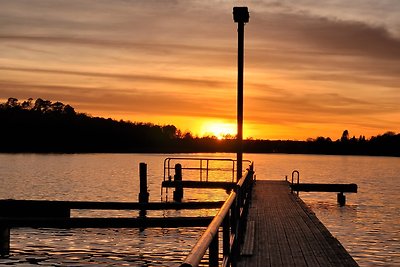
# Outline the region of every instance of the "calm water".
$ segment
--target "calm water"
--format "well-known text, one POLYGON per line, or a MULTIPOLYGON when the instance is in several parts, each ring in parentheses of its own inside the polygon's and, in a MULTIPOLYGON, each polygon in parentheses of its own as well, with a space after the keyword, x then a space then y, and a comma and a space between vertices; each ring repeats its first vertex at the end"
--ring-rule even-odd
MULTIPOLYGON (((286 174, 290 177, 292 170, 299 170, 301 182, 357 183, 360 191, 356 194, 347 194, 347 204, 344 208, 336 205, 336 193, 300 193, 301 197, 316 213, 319 218, 340 241, 361 266, 400 266, 400 159, 387 157, 327 156, 300 155, 251 154, 244 156, 254 161, 258 179, 284 179, 286 174)), ((163 159, 171 155, 122 154, 80 154, 74 155, 0 154, 0 199, 90 200, 95 201, 137 201, 138 191, 138 162, 146 162, 148 166, 150 201, 161 201, 160 186, 163 175, 163 159)), ((6 259, 0 259, 0 265, 18 265, 27 264, 46 266, 167 266, 179 262, 191 248, 201 234, 202 228, 166 229, 147 229, 141 232, 137 229, 12 229, 11 236, 12 256, 6 259)), ((185 200, 222 200, 228 195, 222 190, 211 190, 206 193, 200 194, 196 191, 185 192, 185 200)), ((213 215, 216 210, 187 211, 149 212, 149 216, 174 216, 213 215)), ((227 158, 236 157, 232 154, 191 154, 190 156, 220 157, 227 158)), ((91 216, 127 216, 126 213, 92 212, 91 216)), ((78 212, 73 212, 73 216, 86 216, 78 212)), ((129 215, 137 216, 136 211, 129 215)))

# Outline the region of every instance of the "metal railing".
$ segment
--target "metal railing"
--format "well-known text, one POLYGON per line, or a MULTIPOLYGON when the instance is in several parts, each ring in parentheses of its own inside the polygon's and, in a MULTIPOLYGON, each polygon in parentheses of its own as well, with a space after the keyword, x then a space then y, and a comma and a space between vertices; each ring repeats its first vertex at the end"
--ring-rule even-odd
MULTIPOLYGON (((300 176, 299 171, 295 170, 292 173, 291 186, 292 184, 291 189, 291 193, 293 193, 294 177, 296 173, 297 175, 297 185, 299 185, 300 176)), ((299 190, 297 190, 297 195, 299 195, 299 190)))
MULTIPOLYGON (((209 181, 210 172, 231 172, 231 180, 232 182, 236 181, 235 177, 236 169, 236 159, 220 158, 202 158, 178 157, 169 157, 164 160, 164 181, 172 178, 172 174, 171 171, 174 170, 175 166, 173 163, 178 163, 178 160, 182 165, 182 170, 187 170, 191 171, 198 172, 200 181, 209 181), (213 166, 213 163, 217 163, 227 163, 223 166, 213 166)), ((243 160, 243 163, 251 164, 251 160, 243 160)))
POLYGON ((240 246, 243 236, 251 195, 252 187, 254 179, 254 169, 252 162, 249 167, 236 185, 235 189, 231 193, 206 230, 192 249, 180 267, 191 267, 198 266, 206 253, 207 249, 209 252, 209 266, 236 266, 238 258, 240 254, 240 246), (222 256, 223 254, 221 265, 219 261, 219 230, 222 226, 222 256))

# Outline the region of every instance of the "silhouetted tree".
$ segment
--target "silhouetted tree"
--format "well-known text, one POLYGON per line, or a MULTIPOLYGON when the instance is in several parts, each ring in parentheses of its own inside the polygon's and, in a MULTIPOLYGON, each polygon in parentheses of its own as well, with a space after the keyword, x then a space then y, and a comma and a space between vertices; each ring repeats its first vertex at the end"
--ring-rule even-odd
POLYGON ((175 126, 171 125, 165 125, 167 126, 163 126, 162 129, 163 134, 168 138, 171 139, 177 138, 177 128, 175 126))
POLYGON ((29 100, 24 101, 21 105, 22 108, 26 110, 30 110, 32 107, 32 103, 33 99, 31 98, 27 99, 29 100))
POLYGON ((35 102, 33 109, 34 110, 42 113, 46 113, 49 109, 50 110, 51 105, 51 101, 47 100, 44 100, 40 98, 38 98, 35 102))
POLYGON ((57 102, 50 104, 50 109, 52 112, 61 113, 63 112, 65 106, 64 105, 62 102, 58 102, 57 100, 57 102))
POLYGON ((348 130, 344 130, 340 140, 342 141, 340 142, 347 142, 349 139, 349 134, 348 130))
POLYGON ((8 98, 7 102, 5 103, 5 107, 8 108, 18 108, 20 107, 18 101, 18 99, 14 98, 8 98))

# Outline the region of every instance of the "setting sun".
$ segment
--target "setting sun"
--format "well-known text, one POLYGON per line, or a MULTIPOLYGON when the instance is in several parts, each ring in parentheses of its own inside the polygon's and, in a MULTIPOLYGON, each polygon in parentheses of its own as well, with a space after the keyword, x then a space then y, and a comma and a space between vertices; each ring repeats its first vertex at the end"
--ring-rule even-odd
POLYGON ((236 134, 236 125, 232 123, 218 122, 212 121, 214 122, 206 122, 202 125, 200 134, 203 136, 214 136, 221 140, 227 136, 232 136, 233 138, 236 134))

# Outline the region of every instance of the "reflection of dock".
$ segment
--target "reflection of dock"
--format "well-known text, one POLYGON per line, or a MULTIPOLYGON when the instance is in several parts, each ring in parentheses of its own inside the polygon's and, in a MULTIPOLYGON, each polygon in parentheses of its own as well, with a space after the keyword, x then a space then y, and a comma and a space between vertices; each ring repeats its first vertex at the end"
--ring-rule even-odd
POLYGON ((285 181, 257 181, 257 185, 253 187, 252 199, 248 216, 248 229, 242 253, 245 252, 237 266, 358 266, 357 264, 342 246, 330 233, 309 208, 295 195, 290 193, 290 189, 289 184, 285 181))

